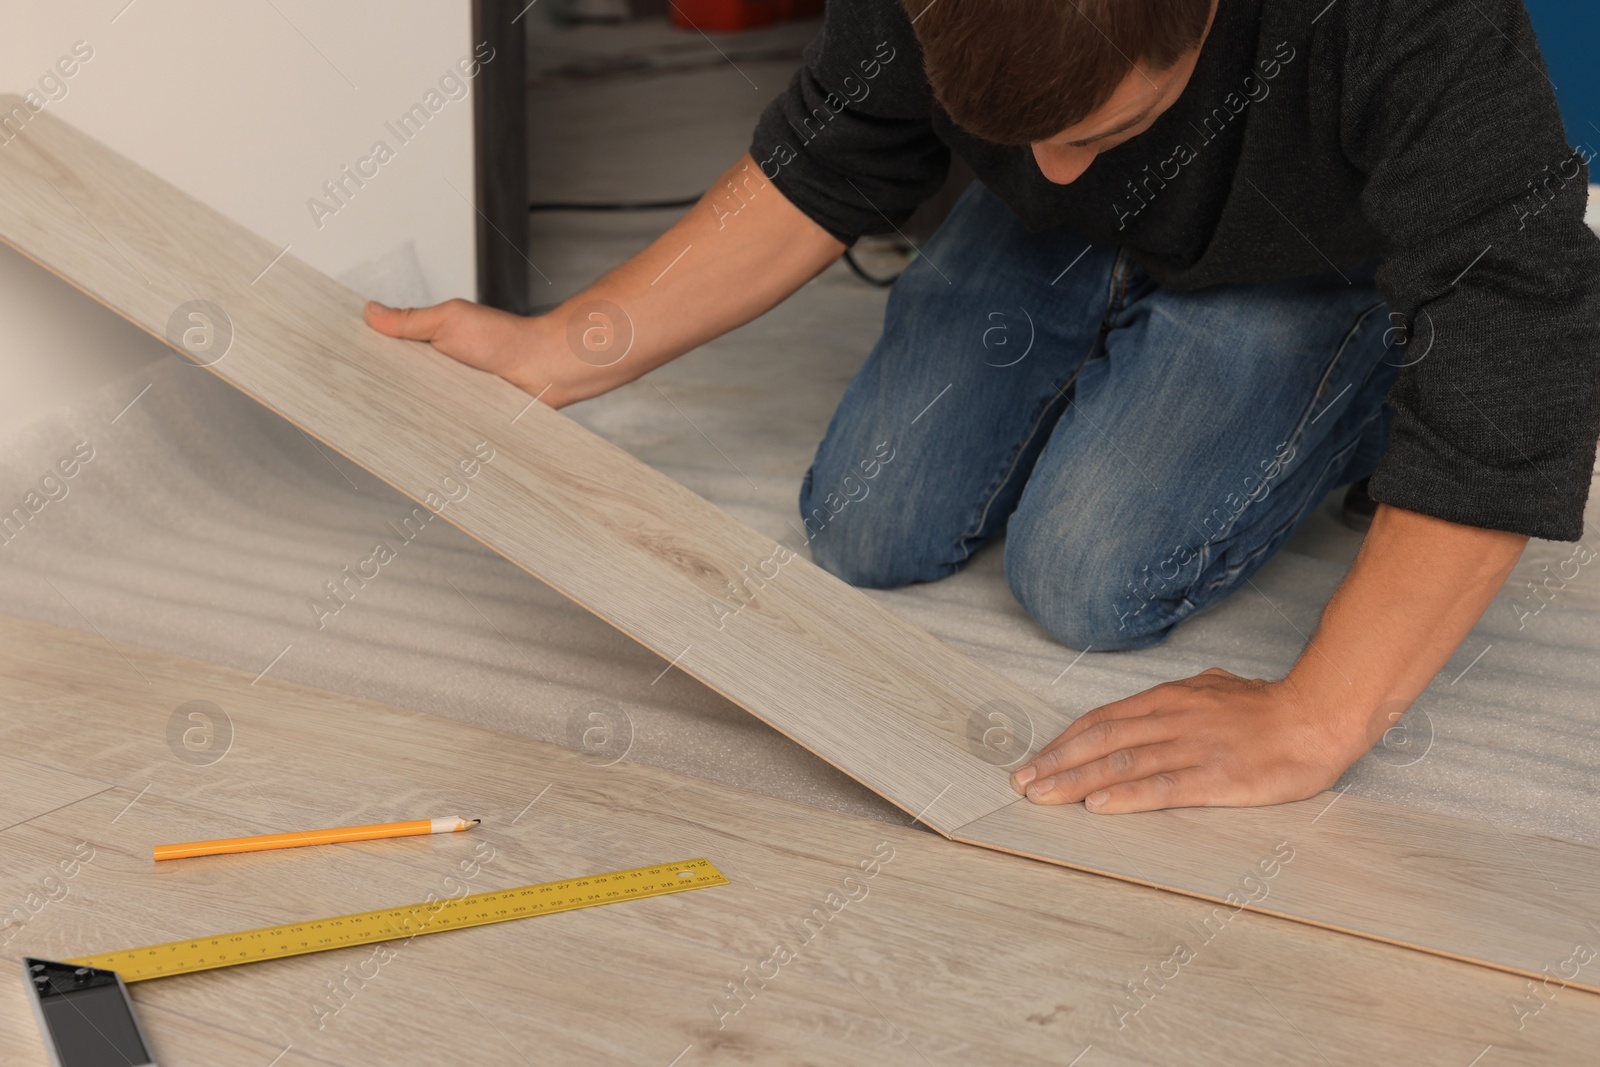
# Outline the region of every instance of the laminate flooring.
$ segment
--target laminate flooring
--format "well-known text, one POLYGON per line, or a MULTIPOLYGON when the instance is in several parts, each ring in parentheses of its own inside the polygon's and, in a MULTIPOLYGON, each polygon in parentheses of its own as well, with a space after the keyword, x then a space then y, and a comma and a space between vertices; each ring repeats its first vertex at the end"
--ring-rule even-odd
MULTIPOLYGON (((681 487, 507 385, 420 347, 377 337, 359 322, 359 298, 46 114, 0 152, 0 237, 157 336, 189 299, 211 300, 231 321, 232 347, 210 369, 490 546, 936 829, 980 843, 1213 898, 1234 870, 1230 837, 1290 841, 1307 820, 1295 805, 1247 813, 1167 813, 1118 821, 1126 842, 1094 861, 1063 820, 1041 825, 1042 813, 1020 810, 1001 773, 969 748, 967 732, 973 713, 999 699, 1021 710, 1048 734, 1066 723, 1034 695, 953 652, 869 599, 797 558, 728 621, 724 589, 778 547, 681 487), (1181 835, 1193 846, 1184 862, 1157 864, 1149 858, 1181 835)), ((1549 948, 1583 935, 1573 917, 1594 914, 1595 850, 1554 840, 1535 841, 1447 819, 1427 824, 1431 851, 1415 863, 1421 882, 1397 887, 1419 901, 1412 909, 1357 903, 1371 891, 1347 857, 1352 849, 1379 866, 1413 855, 1413 836, 1393 834, 1381 808, 1362 827, 1322 838, 1331 882, 1305 890, 1300 904, 1249 902, 1297 918, 1532 974, 1565 958, 1549 948), (1537 852, 1567 886, 1509 925, 1503 916, 1526 887, 1529 852, 1537 852), (1450 926, 1416 922, 1436 906, 1452 909, 1450 926)))
MULTIPOLYGON (((953 832, 954 839, 1155 886, 1177 889, 1217 902, 1426 949, 1442 955, 1488 963, 1537 979, 1569 957, 1576 947, 1600 940, 1600 902, 1595 851, 1557 839, 1508 834, 1488 824, 1400 808, 1362 798, 1330 795, 1267 809, 1187 809, 1114 819, 1092 816, 1081 806, 1052 810, 1020 800, 953 832), (1277 853, 1288 851, 1297 858, 1273 881, 1261 877, 1277 853)), ((1600 973, 1567 974, 1574 984, 1600 993, 1600 973)))
MULTIPOLYGON (((959 845, 913 829, 816 810, 626 762, 605 766, 570 750, 132 645, 119 650, 141 665, 143 681, 96 635, 0 616, 0 743, 37 778, 91 793, 0 832, 0 903, 43 902, 22 922, 7 925, 0 955, 63 957, 705 855, 732 881, 725 887, 392 943, 389 957, 365 947, 138 983, 131 992, 162 1064, 592 1063, 961 1064, 1027 1061, 1073 1064, 1401 1063, 1445 1066, 1584 1062, 1600 1022, 1600 999, 1465 964, 959 845), (470 833, 154 863, 148 849, 156 842, 454 812, 485 820, 470 833), (207 720, 173 714, 197 700, 211 702, 207 720), (173 721, 204 735, 174 740, 173 721)), ((0 1061, 24 1066, 46 1061, 18 981, 0 982, 0 1061)), ((1305 855, 1280 849, 1265 884, 1284 885, 1305 855)))

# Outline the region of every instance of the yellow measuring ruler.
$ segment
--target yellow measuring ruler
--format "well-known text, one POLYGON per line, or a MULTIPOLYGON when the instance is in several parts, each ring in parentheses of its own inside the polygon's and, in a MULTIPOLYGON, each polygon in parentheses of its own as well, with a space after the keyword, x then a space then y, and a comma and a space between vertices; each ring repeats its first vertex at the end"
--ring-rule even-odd
POLYGON ((728 880, 705 858, 631 869, 431 902, 204 937, 106 953, 64 961, 76 965, 116 971, 125 983, 348 947, 409 938, 418 935, 508 921, 728 884, 728 880))

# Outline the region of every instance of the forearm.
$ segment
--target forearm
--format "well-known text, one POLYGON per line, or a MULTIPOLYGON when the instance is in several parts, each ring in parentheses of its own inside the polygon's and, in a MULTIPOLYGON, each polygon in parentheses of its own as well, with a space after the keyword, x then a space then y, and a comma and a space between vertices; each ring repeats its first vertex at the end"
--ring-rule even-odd
POLYGON ((423 308, 389 308, 369 301, 362 312, 368 324, 386 335, 431 343, 437 350, 476 369, 499 376, 554 408, 591 398, 633 380, 677 356, 752 319, 780 303, 840 256, 845 247, 800 211, 768 181, 748 154, 730 168, 693 209, 646 249, 549 313, 529 318, 458 299, 423 308))
POLYGON ((783 301, 841 255, 845 247, 804 215, 764 175, 748 153, 726 171, 694 208, 647 248, 547 314, 533 320, 543 348, 582 348, 575 355, 597 369, 584 375, 592 381, 594 395, 634 379, 688 351, 751 320, 783 301))
POLYGON ((1526 536, 1465 526, 1381 504, 1356 561, 1327 607, 1317 631, 1286 680, 1303 700, 1345 720, 1344 732, 1358 755, 1376 741, 1431 681, 1458 648, 1506 580, 1526 545, 1526 536))

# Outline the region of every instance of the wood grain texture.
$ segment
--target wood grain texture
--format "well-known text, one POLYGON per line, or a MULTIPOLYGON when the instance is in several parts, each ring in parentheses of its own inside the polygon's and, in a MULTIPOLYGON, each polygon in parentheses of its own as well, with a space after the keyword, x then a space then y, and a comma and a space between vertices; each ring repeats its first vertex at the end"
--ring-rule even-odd
MULTIPOLYGON (((85 842, 94 855, 0 954, 61 956, 454 894, 449 878, 483 891, 695 853, 709 855, 733 884, 708 891, 416 939, 376 965, 367 947, 142 983, 132 993, 164 1064, 548 1063, 955 1064, 1003 1062, 1195 1064, 1404 1062, 1462 1067, 1492 1046, 1492 1063, 1584 1062, 1600 1022, 1600 1000, 1564 990, 1533 1000, 1521 981, 1497 972, 1244 912, 1208 932, 1214 909, 1198 901, 952 843, 923 832, 814 810, 633 764, 600 767, 565 749, 148 650, 124 648, 148 682, 91 635, 0 618, 0 745, 25 749, 38 775, 71 771, 120 784, 0 835, 0 902, 19 897, 85 842), (343 822, 420 809, 460 809, 486 820, 470 833, 154 864, 148 845, 192 830, 343 822), (172 709, 194 699, 214 700, 233 726, 228 754, 206 767, 180 761, 166 745, 172 709), (485 842, 495 851, 470 877, 461 870, 485 842), (1515 1004, 1544 1005, 1519 1027, 1515 1004), (793 958, 763 968, 781 942, 793 958), (835 910, 828 894, 856 896, 835 910)), ((0 1062, 41 1065, 45 1059, 17 981, 0 981, 0 1062)))
MULTIPOLYGON (((786 562, 774 578, 738 596, 743 610, 727 618, 728 589, 771 557, 775 546, 697 496, 505 383, 418 345, 380 337, 362 325, 358 297, 46 113, 0 149, 0 238, 159 337, 174 311, 193 298, 216 302, 232 320, 233 346, 210 369, 555 588, 939 831, 967 841, 1207 897, 1222 897, 1257 844, 1305 839, 1305 807, 1167 814, 1086 824, 1081 809, 1030 810, 1018 804, 1001 773, 968 745, 971 716, 989 701, 1005 700, 1043 725, 1059 716, 1031 694, 950 649, 800 558, 786 562), (459 466, 482 441, 494 454, 470 479, 459 466)), ((1300 867, 1330 881, 1267 901, 1267 911, 1531 974, 1568 958, 1574 917, 1600 917, 1589 887, 1600 881, 1596 850, 1449 820, 1426 820, 1389 807, 1351 804, 1356 822, 1329 815, 1307 847, 1318 859, 1300 867), (1537 865, 1559 871, 1548 894, 1529 879, 1537 865), (1371 870, 1416 876, 1368 877, 1371 870)), ((20 683, 27 665, 11 665, 20 683)))
MULTIPOLYGON (((358 296, 98 143, 46 112, 0 149, 0 239, 160 338, 177 308, 192 300, 212 300, 232 320, 232 347, 209 369, 436 513, 935 828, 950 829, 1013 800, 1003 775, 963 746, 968 718, 977 707, 997 698, 1043 713, 1037 697, 959 655, 801 557, 782 564, 769 582, 741 586, 779 547, 694 494, 496 377, 474 371, 424 345, 381 337, 363 324, 358 296), (457 467, 485 440, 494 455, 469 482, 457 467), (470 490, 463 500, 450 500, 446 477, 470 490)), ((0 110, 20 101, 0 96, 0 110)))
POLYGON ((43 773, 30 761, 0 752, 0 805, 0 832, 111 787, 111 783, 98 781, 68 772, 43 773))

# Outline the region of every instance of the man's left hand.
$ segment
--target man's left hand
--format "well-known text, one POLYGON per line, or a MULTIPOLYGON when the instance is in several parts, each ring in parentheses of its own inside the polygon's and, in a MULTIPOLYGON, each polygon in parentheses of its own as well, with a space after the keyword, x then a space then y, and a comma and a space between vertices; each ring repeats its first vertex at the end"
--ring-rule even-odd
POLYGON ((1454 653, 1508 578, 1528 539, 1525 535, 1471 527, 1381 504, 1357 558, 1326 609, 1316 633, 1286 679, 1274 682, 1242 678, 1217 667, 1089 711, 1012 775, 1012 786, 1039 804, 1085 803, 1093 813, 1121 813, 1174 807, 1268 805, 1307 798, 1328 787, 1390 729, 1454 653))
POLYGON ((1243 678, 1216 667, 1191 678, 1165 683, 1086 713, 1012 775, 1012 785, 1037 804, 1085 803, 1093 812, 1118 813, 1188 806, 1238 806, 1265 805, 1309 798, 1334 783, 1375 741, 1390 722, 1372 723, 1369 709, 1316 707, 1287 680, 1274 682, 1243 678))

